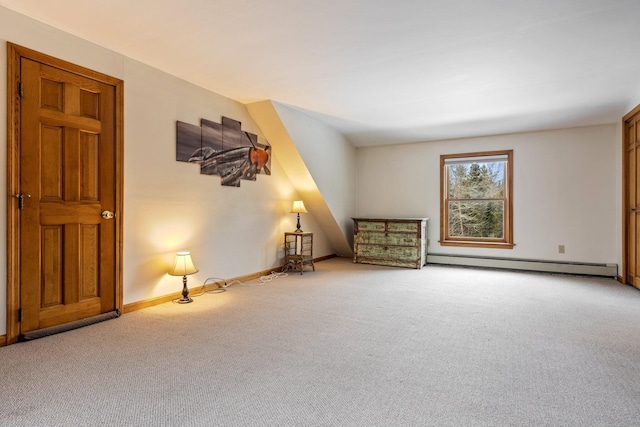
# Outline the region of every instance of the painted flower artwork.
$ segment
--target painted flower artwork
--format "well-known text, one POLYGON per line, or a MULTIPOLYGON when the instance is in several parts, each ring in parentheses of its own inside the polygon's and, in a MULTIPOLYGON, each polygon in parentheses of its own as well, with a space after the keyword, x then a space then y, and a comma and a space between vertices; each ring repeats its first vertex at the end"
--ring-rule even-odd
POLYGON ((200 165, 201 173, 208 175, 220 175, 222 186, 232 186, 239 187, 242 179, 249 180, 256 180, 256 175, 262 173, 270 176, 271 160, 271 146, 267 144, 259 144, 257 135, 241 130, 241 122, 223 116, 221 124, 205 119, 201 119, 201 126, 194 125, 177 121, 177 143, 176 160, 186 162, 196 163, 200 165))

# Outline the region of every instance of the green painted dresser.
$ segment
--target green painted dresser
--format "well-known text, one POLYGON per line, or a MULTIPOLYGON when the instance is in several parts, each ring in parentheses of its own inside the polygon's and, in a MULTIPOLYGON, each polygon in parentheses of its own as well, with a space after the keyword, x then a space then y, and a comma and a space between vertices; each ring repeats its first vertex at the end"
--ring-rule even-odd
POLYGON ((427 254, 427 226, 428 218, 353 218, 354 224, 354 263, 372 264, 421 269, 426 264, 427 254))

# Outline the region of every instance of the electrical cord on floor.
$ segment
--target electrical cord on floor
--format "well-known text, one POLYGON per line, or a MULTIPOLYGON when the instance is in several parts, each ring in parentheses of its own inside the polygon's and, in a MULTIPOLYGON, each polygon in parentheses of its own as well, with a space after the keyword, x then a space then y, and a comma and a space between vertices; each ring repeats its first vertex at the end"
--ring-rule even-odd
POLYGON ((226 279, 217 277, 210 277, 206 279, 205 280, 203 284, 203 290, 202 294, 207 293, 220 293, 225 291, 228 286, 226 279), (206 291, 206 287, 209 282, 210 281, 214 281, 211 283, 217 283, 218 287, 213 289, 207 290, 206 291))
MULTIPOLYGON (((231 281, 227 281, 226 279, 217 277, 208 277, 203 284, 203 291, 197 294, 189 294, 189 297, 194 298, 201 296, 208 293, 219 293, 224 292, 232 285, 247 286, 245 287, 258 286, 262 286, 266 283, 268 283, 280 277, 287 277, 288 273, 272 271, 270 274, 261 276, 257 279, 257 283, 249 284, 251 283, 245 283, 239 280, 235 279, 231 281), (218 288, 211 289, 207 290, 206 288, 207 284, 211 284, 213 283, 218 283, 218 288)), ((177 298, 171 301, 176 304, 181 298, 177 298)))
POLYGON ((283 272, 277 272, 273 271, 268 275, 261 276, 258 280, 260 284, 262 284, 270 282, 280 277, 287 277, 289 273, 283 272))
POLYGON ((288 276, 288 273, 283 273, 272 271, 270 274, 261 276, 257 279, 257 283, 246 283, 239 280, 235 279, 229 282, 225 282, 223 286, 225 289, 233 285, 248 287, 257 286, 262 286, 266 283, 268 283, 279 277, 284 277, 288 276))
MULTIPOLYGON (((246 283, 239 280, 235 279, 231 281, 226 281, 225 279, 215 278, 209 278, 205 280, 205 285, 211 279, 218 279, 219 282, 225 282, 220 288, 224 289, 228 288, 233 285, 244 286, 250 287, 251 286, 262 286, 266 283, 268 283, 279 277, 284 277, 288 276, 288 273, 284 273, 273 271, 272 270, 270 274, 261 276, 257 279, 257 283, 246 283)), ((211 292, 210 290, 206 292, 211 292)))

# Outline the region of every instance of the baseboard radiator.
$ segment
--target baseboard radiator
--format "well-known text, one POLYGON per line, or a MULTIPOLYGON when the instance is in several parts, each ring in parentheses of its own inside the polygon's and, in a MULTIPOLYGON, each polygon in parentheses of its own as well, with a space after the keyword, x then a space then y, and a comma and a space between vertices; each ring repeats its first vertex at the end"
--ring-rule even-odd
POLYGON ((610 277, 617 278, 617 264, 605 264, 570 262, 536 260, 526 259, 486 257, 462 255, 432 254, 430 252, 427 256, 427 264, 457 265, 459 266, 478 267, 502 269, 566 274, 596 276, 610 277))

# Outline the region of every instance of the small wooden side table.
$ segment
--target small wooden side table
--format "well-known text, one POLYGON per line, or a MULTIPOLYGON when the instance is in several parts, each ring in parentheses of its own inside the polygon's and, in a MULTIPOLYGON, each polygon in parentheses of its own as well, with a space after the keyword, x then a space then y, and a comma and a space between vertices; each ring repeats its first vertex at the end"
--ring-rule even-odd
POLYGON ((302 275, 306 265, 310 265, 315 272, 315 268, 313 260, 313 232, 285 232, 284 237, 285 263, 282 269, 283 272, 291 270, 299 271, 302 275))

